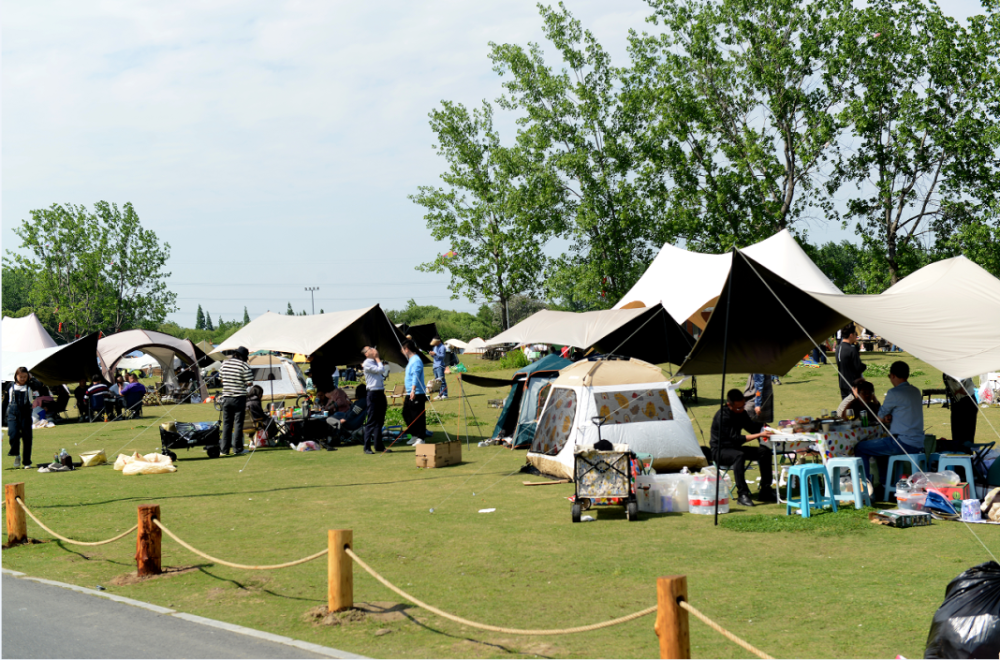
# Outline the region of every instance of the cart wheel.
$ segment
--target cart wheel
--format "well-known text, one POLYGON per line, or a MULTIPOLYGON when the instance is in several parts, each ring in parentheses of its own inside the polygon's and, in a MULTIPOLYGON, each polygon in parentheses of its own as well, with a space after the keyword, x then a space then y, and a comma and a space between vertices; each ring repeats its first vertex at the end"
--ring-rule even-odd
POLYGON ((638 517, 638 510, 637 503, 633 502, 628 502, 626 509, 626 513, 628 521, 636 521, 638 517))
POLYGON ((217 445, 211 445, 206 448, 207 455, 211 458, 219 458, 221 454, 221 448, 217 445))
POLYGON ((171 462, 176 463, 177 461, 177 454, 167 449, 164 449, 163 452, 164 455, 170 458, 171 462))
POLYGON ((582 506, 582 510, 586 511, 591 509, 594 501, 589 498, 580 498, 580 502, 582 506))
POLYGON ((572 522, 577 523, 581 521, 581 505, 575 502, 572 506, 572 522))

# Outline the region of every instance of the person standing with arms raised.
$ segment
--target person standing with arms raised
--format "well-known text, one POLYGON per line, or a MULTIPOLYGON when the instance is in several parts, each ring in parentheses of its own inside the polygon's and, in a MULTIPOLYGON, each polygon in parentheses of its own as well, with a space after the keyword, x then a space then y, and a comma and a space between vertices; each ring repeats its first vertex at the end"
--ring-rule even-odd
POLYGON ((247 363, 249 352, 247 348, 241 346, 234 351, 233 356, 222 365, 220 372, 223 387, 222 392, 222 437, 220 443, 221 455, 227 455, 233 449, 236 456, 248 453, 244 448, 242 435, 247 402, 247 389, 253 382, 253 373, 247 363))
POLYGON ((438 399, 448 399, 448 389, 445 377, 447 364, 446 362, 447 350, 439 337, 434 337, 431 341, 433 361, 433 372, 435 379, 440 380, 440 387, 438 399))
POLYGON ((856 329, 852 323, 844 328, 841 332, 842 341, 837 345, 835 354, 837 362, 839 387, 841 401, 852 394, 852 386, 863 374, 868 367, 861 362, 857 343, 858 337, 856 329))
POLYGON ((424 366, 416 346, 412 340, 405 340, 402 345, 402 350, 408 361, 405 372, 405 383, 406 397, 403 403, 403 416, 406 427, 414 439, 409 444, 423 444, 426 433, 426 426, 425 409, 427 397, 424 375, 424 366))
POLYGON ((370 454, 388 452, 392 451, 385 448, 382 441, 382 430, 385 419, 387 404, 384 388, 384 380, 388 372, 388 365, 382 361, 376 348, 369 346, 365 346, 362 352, 366 359, 362 364, 362 369, 365 375, 367 394, 367 416, 364 433, 364 454, 370 454))

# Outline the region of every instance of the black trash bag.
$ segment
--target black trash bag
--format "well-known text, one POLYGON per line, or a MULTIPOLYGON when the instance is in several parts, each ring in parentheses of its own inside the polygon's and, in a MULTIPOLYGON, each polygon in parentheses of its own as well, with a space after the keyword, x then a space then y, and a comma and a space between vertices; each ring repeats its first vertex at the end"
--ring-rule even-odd
POLYGON ((1000 564, 990 561, 968 569, 950 582, 946 590, 946 599, 934 615, 925 650, 925 658, 997 658, 1000 653, 1000 564))

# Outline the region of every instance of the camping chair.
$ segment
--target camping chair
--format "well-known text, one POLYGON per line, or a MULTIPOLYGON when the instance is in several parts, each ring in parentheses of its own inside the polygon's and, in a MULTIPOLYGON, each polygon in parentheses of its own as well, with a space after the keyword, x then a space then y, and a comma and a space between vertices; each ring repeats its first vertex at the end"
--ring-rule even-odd
MULTIPOLYGON (((989 453, 995 445, 995 442, 974 444, 970 447, 972 451, 973 477, 974 481, 985 486, 990 485, 989 480, 989 472, 986 468, 985 461, 989 453), (986 478, 980 478, 981 473, 986 478)), ((996 462, 1000 463, 1000 459, 996 462)), ((973 493, 974 498, 976 493, 973 493)))
MULTIPOLYGON (((715 462, 712 450, 710 447, 701 446, 701 449, 706 460, 710 465, 715 466, 720 477, 729 473, 735 468, 735 464, 723 465, 717 465, 715 462)), ((736 491, 737 486, 736 485, 735 480, 731 480, 733 483, 730 494, 732 496, 736 491)), ((753 461, 749 459, 743 459, 748 469, 752 465, 753 461)))
POLYGON ((393 404, 395 404, 397 398, 403 398, 406 396, 405 387, 403 384, 397 384, 394 388, 392 392, 388 395, 391 399, 393 404))
POLYGON ((692 387, 685 389, 678 389, 678 392, 682 401, 692 401, 698 403, 697 384, 696 376, 692 376, 691 383, 692 387))
POLYGON ((130 390, 123 395, 125 406, 123 413, 123 417, 130 419, 137 419, 142 417, 142 407, 145 393, 134 390, 130 390))
POLYGON ((108 392, 92 394, 88 396, 88 422, 100 421, 105 414, 111 419, 114 419, 114 412, 112 396, 108 392))

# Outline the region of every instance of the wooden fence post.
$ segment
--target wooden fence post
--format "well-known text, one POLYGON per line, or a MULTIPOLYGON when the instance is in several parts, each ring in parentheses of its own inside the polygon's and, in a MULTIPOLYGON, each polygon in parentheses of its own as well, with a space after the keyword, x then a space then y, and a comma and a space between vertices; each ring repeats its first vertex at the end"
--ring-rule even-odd
POLYGON ((20 505, 16 501, 16 497, 25 502, 25 486, 24 482, 5 484, 6 525, 8 537, 8 547, 27 542, 26 516, 20 505))
POLYGON ((686 576, 671 576, 657 578, 657 593, 658 609, 654 630, 659 637, 660 653, 661 658, 691 659, 688 612, 679 606, 679 600, 687 600, 686 576))
POLYGON ((138 521, 136 558, 137 566, 137 573, 139 577, 161 574, 161 541, 162 531, 152 521, 160 519, 160 505, 143 505, 138 507, 138 521))
POLYGON ((328 612, 334 612, 353 608, 353 560, 344 551, 345 547, 353 548, 353 530, 328 530, 328 612))

